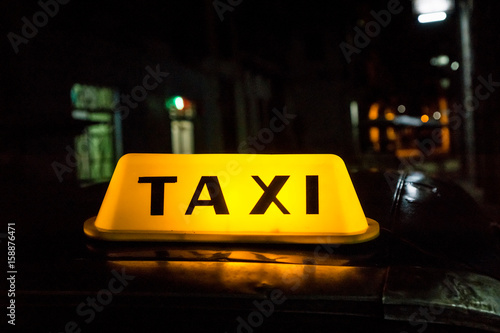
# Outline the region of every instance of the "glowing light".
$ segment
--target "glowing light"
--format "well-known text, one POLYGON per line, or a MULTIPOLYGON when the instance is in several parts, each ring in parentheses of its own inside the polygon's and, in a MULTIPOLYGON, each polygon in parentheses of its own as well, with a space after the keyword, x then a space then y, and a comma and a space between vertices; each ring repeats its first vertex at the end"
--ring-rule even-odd
POLYGON ((175 106, 178 110, 182 110, 184 107, 184 103, 183 98, 178 96, 174 100, 175 106))
POLYGON ((459 63, 457 61, 453 61, 455 62, 452 62, 450 66, 453 71, 455 71, 459 69, 459 63))
POLYGON ((433 113, 433 118, 437 120, 439 120, 441 117, 441 113, 437 111, 433 113))
POLYGON ((379 128, 375 127, 371 127, 369 130, 369 135, 371 143, 372 142, 374 150, 376 151, 380 151, 380 133, 379 128))
POLYGON ((448 107, 448 103, 446 98, 442 97, 438 100, 439 107, 439 111, 441 115, 440 119, 440 123, 444 125, 447 125, 449 121, 448 114, 449 112, 448 107))
POLYGON ((393 127, 388 127, 386 130, 386 135, 389 140, 394 141, 397 139, 396 133, 393 127))
POLYGON ((368 116, 370 120, 376 120, 378 118, 379 112, 379 104, 377 103, 373 103, 370 107, 369 111, 369 115, 368 116))
POLYGON ((427 123, 429 120, 429 116, 427 115, 423 115, 421 116, 421 120, 423 123, 427 123))
POLYGON ((449 88, 451 83, 450 79, 446 78, 443 78, 439 80, 440 85, 443 89, 447 89, 449 88))
POLYGON ((413 0, 413 7, 414 11, 418 14, 430 13, 444 11, 448 11, 454 8, 453 0, 413 0))
POLYGON ((421 23, 426 23, 437 22, 445 20, 447 18, 447 14, 444 12, 434 12, 436 13, 420 14, 418 17, 418 21, 421 23))
POLYGON ((101 112, 90 112, 86 110, 74 110, 73 109, 72 114, 73 119, 82 120, 87 120, 95 122, 110 122, 112 118, 112 114, 111 113, 101 112))
POLYGON ((350 106, 350 108, 351 122, 353 126, 358 126, 359 124, 359 110, 358 103, 355 101, 351 101, 350 106))
POLYGON ((337 155, 272 155, 250 154, 211 154, 189 155, 163 154, 126 154, 119 161, 97 217, 86 220, 84 227, 85 233, 91 237, 108 240, 138 240, 238 242, 313 243, 324 242, 324 237, 332 237, 332 242, 345 243, 363 242, 375 238, 378 234, 378 223, 365 217, 344 163, 337 155))
POLYGON ((441 130, 441 137, 442 135, 441 144, 441 150, 445 153, 449 152, 450 148, 450 133, 448 128, 447 127, 443 127, 441 130))
POLYGON ((449 57, 446 55, 442 55, 435 57, 431 58, 430 63, 430 64, 434 66, 441 67, 445 66, 449 64, 449 57))
POLYGON ((406 111, 406 107, 403 105, 399 105, 397 109, 398 112, 400 113, 404 113, 406 111))
POLYGON ((395 114, 391 112, 385 114, 385 118, 386 120, 391 121, 395 119, 395 114))

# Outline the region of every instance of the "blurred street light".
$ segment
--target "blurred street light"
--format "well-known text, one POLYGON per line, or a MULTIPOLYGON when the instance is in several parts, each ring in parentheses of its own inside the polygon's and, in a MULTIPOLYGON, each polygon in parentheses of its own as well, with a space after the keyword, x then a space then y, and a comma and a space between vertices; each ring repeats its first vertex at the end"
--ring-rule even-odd
POLYGON ((447 16, 446 12, 434 12, 436 13, 420 14, 418 17, 418 21, 421 23, 428 23, 442 21, 446 19, 448 17, 447 16))
POLYGON ((418 15, 418 21, 421 23, 425 23, 436 22, 445 20, 447 16, 447 12, 453 10, 454 6, 453 0, 413 0, 413 9, 414 13, 418 15))

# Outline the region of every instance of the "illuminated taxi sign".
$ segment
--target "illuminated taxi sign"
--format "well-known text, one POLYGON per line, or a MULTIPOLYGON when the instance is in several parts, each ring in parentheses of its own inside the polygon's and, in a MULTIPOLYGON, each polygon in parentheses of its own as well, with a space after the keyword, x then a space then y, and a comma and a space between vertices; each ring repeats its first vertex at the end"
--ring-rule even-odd
POLYGON ((343 161, 336 155, 322 155, 197 154, 191 155, 161 154, 126 154, 118 163, 97 217, 86 220, 83 231, 90 237, 106 240, 161 241, 261 242, 284 243, 325 243, 325 235, 331 243, 355 243, 367 241, 378 236, 379 230, 378 223, 365 217, 343 161))

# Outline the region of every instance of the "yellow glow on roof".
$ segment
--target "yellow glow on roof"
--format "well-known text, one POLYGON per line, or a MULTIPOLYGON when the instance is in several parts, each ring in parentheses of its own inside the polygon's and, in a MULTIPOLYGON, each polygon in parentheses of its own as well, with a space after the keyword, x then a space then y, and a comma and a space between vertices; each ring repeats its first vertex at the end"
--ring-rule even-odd
POLYGON ((337 155, 277 155, 223 154, 180 155, 170 154, 126 154, 119 161, 97 217, 87 220, 84 227, 86 234, 92 237, 109 240, 140 240, 256 242, 318 243, 323 236, 332 236, 337 243, 355 243, 375 238, 378 234, 378 223, 365 217, 344 163, 337 155))

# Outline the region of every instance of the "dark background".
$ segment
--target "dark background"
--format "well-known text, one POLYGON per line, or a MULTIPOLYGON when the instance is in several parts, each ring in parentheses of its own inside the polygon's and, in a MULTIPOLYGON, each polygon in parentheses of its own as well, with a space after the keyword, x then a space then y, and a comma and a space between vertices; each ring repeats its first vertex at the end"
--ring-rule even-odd
MULTIPOLYGON (((393 16, 390 23, 347 63, 339 46, 343 42, 352 43, 356 26, 362 27, 373 18, 369 11, 386 9, 388 1, 243 1, 224 13, 221 21, 212 1, 72 1, 59 6, 59 10, 16 54, 7 36, 11 32, 21 35, 24 15, 30 21, 41 8, 36 1, 4 1, 0 6, 2 32, 0 82, 0 175, 2 194, 2 209, 11 220, 16 218, 19 207, 29 208, 27 192, 34 198, 74 190, 82 185, 75 167, 68 164, 68 149, 89 123, 73 119, 70 91, 74 83, 113 87, 121 93, 129 93, 147 74, 145 68, 158 66, 170 75, 122 120, 124 152, 171 152, 169 115, 163 105, 165 98, 180 94, 196 103, 195 136, 195 152, 238 152, 239 144, 268 126, 274 108, 294 114, 298 117, 259 152, 265 153, 332 153, 340 155, 352 169, 369 168, 383 170, 401 168, 401 162, 390 152, 380 153, 372 151, 368 137, 367 115, 370 104, 376 101, 397 105, 404 102, 410 115, 418 116, 422 105, 444 94, 450 103, 461 103, 461 69, 454 71, 429 66, 429 58, 446 53, 452 61, 461 62, 457 5, 445 21, 426 25, 418 24, 409 1, 401 1, 402 13, 393 16), (359 155, 352 134, 349 107, 351 101, 357 101, 360 109, 359 155), (70 167, 60 180, 54 168, 54 161, 70 167), (452 82, 446 92, 440 90, 438 82, 444 76, 452 82), (243 110, 243 119, 236 115, 237 107, 243 110), (238 100, 238 84, 244 97, 238 100), (254 82, 254 87, 245 86, 249 82, 254 82)), ((438 176, 462 181, 484 204, 495 205, 499 199, 500 169, 498 130, 500 126, 500 94, 496 91, 475 110, 475 130, 477 171, 472 180, 465 177, 463 129, 456 130, 451 152, 442 159, 429 158, 413 168, 426 170, 426 163, 443 164, 447 161, 458 161, 458 167, 449 172, 439 168, 438 176)), ((500 54, 498 12, 500 5, 497 1, 475 1, 471 23, 474 60, 473 86, 479 85, 477 77, 492 75, 494 81, 500 81, 498 58, 500 54)), ((56 203, 47 209, 58 210, 56 203)))

